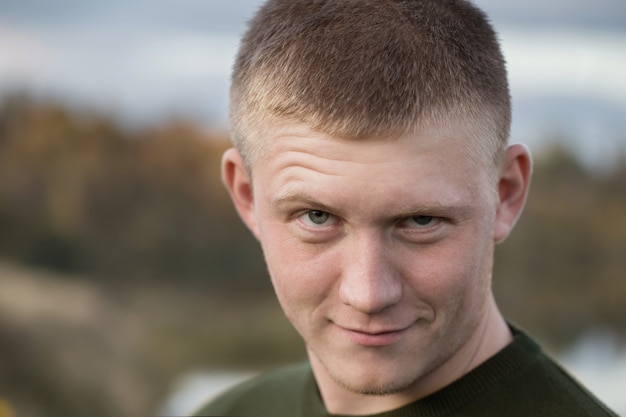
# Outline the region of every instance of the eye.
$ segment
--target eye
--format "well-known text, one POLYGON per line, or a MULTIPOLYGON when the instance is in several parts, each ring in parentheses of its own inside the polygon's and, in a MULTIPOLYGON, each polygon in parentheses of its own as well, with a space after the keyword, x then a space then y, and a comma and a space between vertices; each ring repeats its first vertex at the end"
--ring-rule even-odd
POLYGON ((307 226, 311 227, 330 226, 336 224, 335 218, 330 214, 326 212, 317 210, 308 211, 301 216, 300 215, 300 220, 307 226))
POLYGON ((406 227, 411 228, 425 228, 436 225, 440 220, 439 218, 433 216, 417 215, 418 216, 413 216, 403 220, 402 224, 406 227))

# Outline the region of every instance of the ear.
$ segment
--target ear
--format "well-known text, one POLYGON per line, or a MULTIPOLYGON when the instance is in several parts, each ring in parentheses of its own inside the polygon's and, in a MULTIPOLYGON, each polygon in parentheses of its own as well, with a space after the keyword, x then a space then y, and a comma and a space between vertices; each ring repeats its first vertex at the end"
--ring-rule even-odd
POLYGON ((526 146, 520 144, 516 144, 508 147, 506 151, 500 173, 498 184, 499 200, 494 231, 494 241, 497 243, 504 241, 510 233, 522 212, 528 193, 532 171, 532 161, 529 150, 526 146))
POLYGON ((224 153, 221 164, 222 180, 230 195, 236 209, 240 217, 257 239, 259 239, 259 233, 254 206, 254 200, 251 180, 246 169, 239 151, 234 148, 230 148, 224 153))

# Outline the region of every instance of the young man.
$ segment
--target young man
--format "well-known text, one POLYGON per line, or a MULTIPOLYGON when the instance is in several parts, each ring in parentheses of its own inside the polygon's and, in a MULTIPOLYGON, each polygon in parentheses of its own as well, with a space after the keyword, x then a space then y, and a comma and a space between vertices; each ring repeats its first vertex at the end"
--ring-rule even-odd
POLYGON ((614 415, 557 367, 525 334, 509 326, 497 308, 490 288, 494 245, 507 237, 523 208, 530 180, 532 162, 525 146, 509 145, 510 105, 505 65, 494 33, 483 13, 464 0, 269 0, 254 17, 242 42, 232 78, 231 126, 235 147, 223 156, 223 178, 240 216, 261 244, 280 305, 306 343, 309 363, 265 375, 227 392, 199 412, 198 416, 311 417, 334 415, 422 416, 609 416, 614 415))

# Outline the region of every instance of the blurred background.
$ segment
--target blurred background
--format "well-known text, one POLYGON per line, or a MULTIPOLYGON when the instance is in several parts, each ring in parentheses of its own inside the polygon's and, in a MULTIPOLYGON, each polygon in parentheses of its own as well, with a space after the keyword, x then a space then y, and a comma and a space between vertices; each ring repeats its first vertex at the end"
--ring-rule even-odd
MULTIPOLYGON (((224 2, 206 0, 0 0, 0 411, 26 417, 181 416, 220 386, 280 364, 304 359, 303 346, 275 303, 258 245, 239 222, 219 181, 219 157, 228 144, 226 121, 229 70, 244 24, 261 2, 255 0, 224 2)), ((511 320, 537 336, 569 369, 619 412, 626 414, 623 388, 626 383, 626 3, 622 0, 531 0, 519 1, 477 0, 498 30, 509 67, 514 108, 513 141, 529 144, 536 160, 535 178, 525 213, 510 239, 498 247, 494 285, 502 308, 511 320)))

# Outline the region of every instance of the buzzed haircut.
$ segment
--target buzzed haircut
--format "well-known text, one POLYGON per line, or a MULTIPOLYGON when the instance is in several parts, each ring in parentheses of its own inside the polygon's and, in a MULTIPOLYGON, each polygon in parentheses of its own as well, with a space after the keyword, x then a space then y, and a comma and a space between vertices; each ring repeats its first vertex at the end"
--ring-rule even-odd
POLYGON ((496 35, 485 14, 469 2, 462 0, 268 0, 249 23, 233 68, 231 90, 231 132, 233 140, 248 164, 262 153, 267 144, 263 143, 264 130, 272 123, 303 123, 312 130, 339 137, 357 139, 410 133, 425 123, 443 123, 451 119, 464 120, 480 126, 482 133, 481 152, 488 152, 493 156, 507 144, 510 126, 510 100, 505 64, 496 35))

